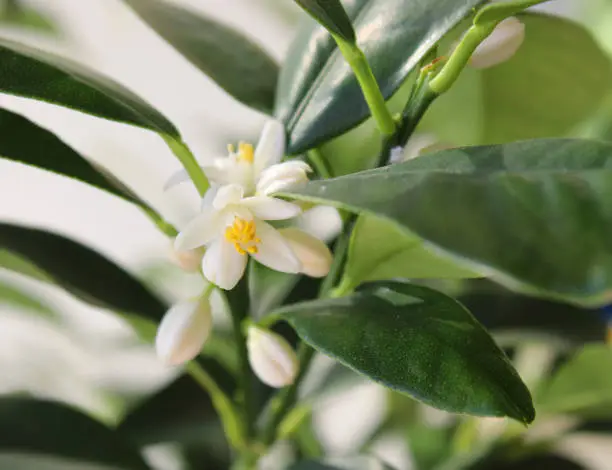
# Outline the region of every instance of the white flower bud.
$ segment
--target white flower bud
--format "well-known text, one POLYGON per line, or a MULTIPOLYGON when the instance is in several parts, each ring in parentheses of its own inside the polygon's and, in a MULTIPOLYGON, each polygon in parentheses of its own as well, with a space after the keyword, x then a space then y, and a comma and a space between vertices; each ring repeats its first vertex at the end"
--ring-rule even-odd
POLYGON ((184 250, 176 250, 173 246, 170 249, 170 257, 171 261, 183 270, 187 272, 194 273, 199 271, 204 253, 204 250, 200 249, 184 250))
POLYGON ((158 328, 156 338, 156 349, 158 357, 168 365, 179 365, 192 359, 198 355, 210 333, 212 325, 212 319, 209 295, 207 294, 198 300, 181 302, 171 307, 163 318, 158 328))
POLYGON ((333 260, 333 256, 327 245, 320 240, 302 230, 291 227, 279 230, 281 234, 301 264, 301 272, 312 277, 322 277, 326 276, 330 269, 333 260))
POLYGON ((299 365, 297 357, 294 351, 285 339, 278 335, 262 328, 254 326, 250 326, 248 330, 247 340, 248 356, 251 367, 259 379, 264 383, 272 387, 279 388, 292 384, 294 381, 299 369, 299 365))
POLYGON ((523 43, 525 36, 525 26, 520 20, 514 17, 510 17, 500 22, 491 35, 482 42, 474 52, 470 61, 471 66, 478 69, 488 68, 506 61, 513 57, 523 43))
POLYGON ((295 160, 271 166, 262 171, 257 184, 257 193, 263 195, 267 195, 304 184, 308 182, 308 173, 312 171, 309 165, 301 161, 295 160))

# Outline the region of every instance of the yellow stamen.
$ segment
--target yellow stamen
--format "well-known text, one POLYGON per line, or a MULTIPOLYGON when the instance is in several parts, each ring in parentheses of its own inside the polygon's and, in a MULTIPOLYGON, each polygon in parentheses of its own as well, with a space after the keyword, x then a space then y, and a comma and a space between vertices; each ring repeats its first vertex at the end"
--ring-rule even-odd
POLYGON ((253 220, 248 221, 235 216, 233 224, 227 227, 225 233, 225 238, 228 242, 232 243, 234 247, 239 254, 244 255, 247 253, 252 254, 258 253, 258 249, 257 244, 262 241, 256 236, 256 226, 253 220))
POLYGON ((238 146, 238 160, 243 161, 249 163, 253 163, 254 159, 254 150, 253 145, 244 142, 240 142, 238 146))

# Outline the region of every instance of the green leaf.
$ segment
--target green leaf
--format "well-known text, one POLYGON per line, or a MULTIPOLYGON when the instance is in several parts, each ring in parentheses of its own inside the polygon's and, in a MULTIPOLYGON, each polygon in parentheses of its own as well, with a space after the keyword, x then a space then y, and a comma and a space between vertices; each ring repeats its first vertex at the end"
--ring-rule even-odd
POLYGON ((254 43, 243 34, 197 13, 163 0, 124 0, 144 21, 195 66, 207 75, 229 94, 246 105, 268 112, 273 108, 275 89, 278 76, 278 64, 260 46, 254 43))
POLYGON ((362 215, 358 219, 352 232, 346 265, 344 269, 342 285, 348 289, 353 289, 363 282, 399 278, 425 279, 429 278, 456 279, 479 277, 479 275, 455 264, 451 261, 428 250, 419 238, 403 230, 388 220, 368 215, 362 215))
POLYGON ((6 39, 0 37, 0 92, 31 98, 63 106, 104 118, 146 128, 177 138, 179 134, 178 130, 161 114, 142 99, 126 88, 109 78, 83 65, 57 55, 6 39))
MULTIPOLYGON (((58 318, 58 313, 51 308, 47 302, 43 302, 26 290, 9 283, 7 283, 0 281, 0 305, 4 304, 38 313, 47 318, 52 319, 58 318)), ((0 266, 2 266, 1 261, 0 266)))
POLYGON ((145 470, 149 469, 137 449, 133 448, 112 430, 75 409, 59 403, 20 397, 0 397, 0 453, 36 455, 60 458, 68 463, 75 462, 107 465, 113 468, 135 470, 145 470))
POLYGON ((383 463, 379 460, 373 457, 365 456, 357 456, 353 457, 329 458, 323 461, 317 461, 311 460, 299 462, 290 467, 290 470, 393 470, 391 467, 383 463))
POLYGON ((451 90, 436 100, 422 122, 420 130, 434 133, 440 140, 459 145, 499 143, 545 137, 565 136, 597 111, 608 94, 612 80, 612 66, 608 56, 584 27, 567 19, 541 14, 529 13, 519 17, 526 27, 526 39, 514 57, 500 65, 482 70, 467 68, 451 90))
POLYGON ((505 2, 495 4, 487 5, 480 9, 474 18, 474 24, 486 24, 494 21, 498 21, 517 14, 528 8, 538 4, 543 3, 550 0, 513 0, 515 1, 505 2))
POLYGON ((356 39, 351 21, 339 0, 296 0, 294 1, 305 10, 317 21, 332 33, 351 43, 355 43, 356 39))
POLYGON ((0 134, 4 136, 0 141, 0 157, 27 164, 72 178, 99 188, 137 205, 148 213, 156 212, 146 203, 104 169, 90 163, 79 154, 52 133, 38 126, 24 117, 7 110, 0 109, 0 134))
POLYGON ((544 139, 500 145, 446 150, 392 166, 331 179, 311 182, 303 188, 287 195, 299 199, 336 206, 350 210, 370 212, 386 218, 406 228, 433 245, 511 288, 590 305, 606 304, 612 297, 612 145, 603 142, 575 139, 544 139))
POLYGON ((272 309, 278 307, 294 287, 300 279, 299 275, 284 273, 270 269, 259 263, 249 263, 248 285, 251 314, 255 319, 261 318, 272 309))
POLYGON ((559 369, 541 395, 537 397, 538 409, 548 413, 575 413, 582 416, 600 418, 605 416, 612 417, 612 376, 610 372, 612 368, 612 350, 609 346, 602 344, 587 345, 587 346, 559 369))
POLYGON ((0 14, 0 24, 36 30, 45 33, 57 33, 57 28, 49 18, 36 10, 22 4, 20 0, 6 0, 4 5, 3 10, 0 14))
POLYGON ((3 261, 8 259, 8 269, 15 268, 19 271, 43 280, 51 279, 61 287, 88 303, 127 314, 136 315, 150 321, 159 322, 168 308, 133 276, 97 252, 81 244, 59 235, 42 230, 4 223, 0 223, 0 248, 16 254, 22 259, 36 266, 37 270, 32 271, 27 263, 20 265, 15 262, 15 258, 0 256, 0 266, 4 266, 3 261))
MULTIPOLYGON (((369 116, 369 110, 352 71, 335 46, 335 42, 323 27, 311 21, 299 33, 287 55, 288 59, 282 67, 277 92, 275 115, 286 124, 289 136, 288 153, 298 154, 350 129, 369 116)), ((433 0, 425 1, 403 0, 348 0, 344 2, 346 11, 354 26, 358 43, 365 53, 384 96, 388 98, 398 89, 410 72, 437 42, 476 6, 483 0, 433 0)))
MULTIPOLYGON (((190 375, 183 375, 168 385, 144 400, 129 411, 117 428, 118 432, 127 437, 133 442, 141 446, 170 442, 185 444, 202 443, 204 436, 208 436, 217 445, 226 446, 222 428, 210 397, 190 375)), ((206 372, 212 376, 226 394, 232 396, 236 387, 235 380, 220 363, 210 358, 199 358, 198 361, 206 372)))
POLYGON ((299 303, 279 310, 279 314, 291 323, 302 339, 317 349, 372 379, 394 390, 408 394, 429 405, 452 412, 465 413, 482 416, 509 416, 526 424, 534 419, 534 411, 529 392, 506 357, 483 328, 461 304, 443 294, 424 287, 398 282, 382 281, 366 285, 364 289, 348 297, 299 303))

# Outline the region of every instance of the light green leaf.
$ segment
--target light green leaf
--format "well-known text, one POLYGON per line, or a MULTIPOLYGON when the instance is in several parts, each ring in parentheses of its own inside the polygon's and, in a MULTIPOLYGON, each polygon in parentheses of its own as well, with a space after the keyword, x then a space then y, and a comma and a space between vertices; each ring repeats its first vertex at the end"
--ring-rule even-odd
POLYGON ((398 282, 382 281, 364 285, 363 289, 349 297, 325 300, 318 300, 286 306, 278 311, 279 315, 291 323, 302 339, 317 349, 370 378, 394 390, 408 394, 429 405, 452 412, 486 416, 508 416, 525 423, 531 422, 535 416, 529 392, 510 363, 485 330, 462 305, 441 293, 424 287, 398 282))
POLYGON ((447 150, 425 156, 400 164, 328 180, 314 181, 286 196, 318 203, 335 205, 349 210, 374 213, 404 227, 438 248, 512 288, 589 305, 605 304, 612 299, 612 144, 576 139, 544 139, 500 145, 447 150))
MULTIPOLYGON (((4 304, 38 313, 45 317, 54 319, 57 318, 57 312, 50 308, 47 303, 40 300, 25 289, 23 289, 12 284, 0 281, 0 305, 4 304)), ((2 266, 1 260, 0 262, 0 266, 2 266)))
POLYGON ((311 16, 332 33, 351 43, 355 43, 355 32, 352 26, 351 21, 339 0, 295 0, 295 2, 308 12, 311 16))
MULTIPOLYGON (((346 131, 368 117, 369 111, 353 72, 335 46, 335 42, 324 28, 311 20, 299 33, 287 55, 288 59, 282 67, 277 94, 275 116, 286 123, 289 136, 288 153, 298 154, 346 131)), ((389 98, 402 84, 410 72, 436 43, 475 7, 483 0, 390 0, 383 2, 376 0, 346 0, 344 4, 346 11, 354 26, 358 43, 365 53, 385 98, 389 98)))
POLYGON ((195 66, 207 75, 229 94, 246 105, 269 112, 273 106, 275 89, 278 76, 278 65, 264 50, 241 33, 192 11, 164 0, 124 0, 144 21, 195 66))
POLYGON ((67 107, 107 119, 126 123, 150 129, 177 138, 179 134, 176 128, 161 114, 141 98, 115 81, 83 65, 57 55, 6 39, 0 37, 0 92, 36 99, 67 107))

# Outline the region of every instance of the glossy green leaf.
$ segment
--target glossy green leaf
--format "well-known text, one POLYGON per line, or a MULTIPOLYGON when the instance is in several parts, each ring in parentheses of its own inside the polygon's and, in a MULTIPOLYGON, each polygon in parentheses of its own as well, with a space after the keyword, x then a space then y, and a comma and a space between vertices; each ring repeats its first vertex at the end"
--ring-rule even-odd
POLYGON ((355 32, 352 26, 351 21, 339 0, 294 0, 300 6, 329 31, 334 34, 351 43, 355 43, 355 32))
POLYGON ((456 145, 467 145, 509 142, 534 138, 564 136, 596 112, 609 92, 612 81, 612 64, 608 56, 584 27, 567 19, 541 14, 530 13, 519 16, 526 29, 525 41, 511 59, 499 65, 482 70, 467 68, 451 90, 436 100, 424 118, 420 130, 433 133, 441 140, 456 145))
POLYGON ((327 180, 315 181, 287 196, 319 203, 330 204, 351 210, 371 212, 405 227, 428 242, 512 288, 591 305, 604 304, 612 298, 612 145, 603 142, 575 139, 544 139, 500 145, 447 150, 388 167, 327 180))
POLYGON ((30 165, 69 177, 73 178, 113 194, 139 206, 148 213, 154 213, 153 209, 104 169, 90 163, 79 154, 52 133, 38 126, 24 117, 7 110, 0 109, 0 134, 4 136, 0 141, 0 157, 30 165))
POLYGON ((494 21, 498 21, 517 14, 526 9, 549 0, 514 0, 512 1, 500 2, 484 6, 474 17, 474 24, 486 24, 494 21))
POLYGON ((399 278, 429 278, 456 279, 478 277, 478 274, 468 270, 439 255, 427 250, 419 238, 405 231, 386 219, 370 215, 361 215, 358 220, 353 230, 346 264, 344 270, 342 285, 347 288, 353 289, 363 282, 399 278))
MULTIPOLYGON (((6 283, 0 280, 0 306, 7 305, 21 309, 37 313, 44 317, 52 319, 57 318, 58 313, 48 305, 48 302, 43 302, 31 293, 26 290, 9 283, 6 283)), ((2 266, 1 261, 0 266, 2 266)))
POLYGON ((612 367, 612 349, 604 344, 595 344, 587 346, 568 362, 561 367, 538 398, 538 409, 548 413, 576 413, 584 416, 600 418, 607 416, 612 416, 612 375, 610 371, 612 367))
POLYGON ((120 435, 84 414, 61 403, 18 397, 0 397, 0 453, 36 455, 60 458, 68 463, 81 463, 85 469, 87 464, 107 465, 115 469, 136 470, 149 470, 138 450, 122 439, 120 435))
POLYGON ((278 74, 278 65, 260 46, 253 42, 242 33, 234 30, 200 14, 164 0, 124 0, 144 21, 195 66, 207 75, 229 94, 246 105, 269 112, 273 107, 275 90, 278 74))
POLYGON ((27 263, 20 265, 12 257, 0 257, 0 266, 6 266, 1 262, 8 260, 8 269, 14 268, 29 275, 46 280, 51 279, 61 287, 87 302, 99 306, 127 314, 135 315, 159 323, 166 310, 166 306, 152 293, 130 274, 97 252, 81 244, 59 235, 42 230, 0 222, 0 249, 7 250, 37 267, 33 272, 27 263))
MULTIPOLYGON (((169 442, 185 444, 194 443, 203 443, 203 436, 209 436, 218 445, 226 445, 220 422, 210 397, 190 375, 182 375, 168 385, 144 400, 131 409, 123 419, 117 428, 118 432, 140 446, 169 442)), ((234 393, 236 387, 235 380, 220 363, 210 358, 199 358, 199 362, 204 370, 213 377, 222 389, 230 396, 234 393)))
POLYGON ((282 317, 289 321, 303 339, 317 349, 372 379, 394 390, 408 394, 429 405, 449 411, 484 416, 508 416, 528 424, 535 416, 529 392, 506 357, 483 328, 461 304, 439 292, 420 286, 400 282, 382 281, 365 285, 364 289, 348 297, 299 303, 279 310, 282 317))
POLYGON ((374 457, 366 456, 357 456, 353 457, 329 458, 323 461, 317 461, 311 460, 299 462, 290 467, 290 470, 392 470, 392 468, 374 457))
POLYGON ((177 129, 161 114, 141 98, 117 82, 85 66, 54 54, 2 38, 0 42, 0 92, 31 98, 63 106, 104 118, 146 128, 175 137, 179 136, 177 129))
MULTIPOLYGON (((296 154, 313 147, 355 126, 369 115, 369 110, 352 71, 336 48, 333 39, 323 27, 311 21, 299 33, 287 55, 288 59, 282 67, 277 96, 275 115, 286 124, 289 136, 289 154, 296 154)), ((388 98, 398 89, 410 72, 434 44, 483 0, 391 0, 383 2, 376 0, 346 0, 344 4, 349 17, 353 23, 358 43, 365 53, 384 96, 388 98)))

